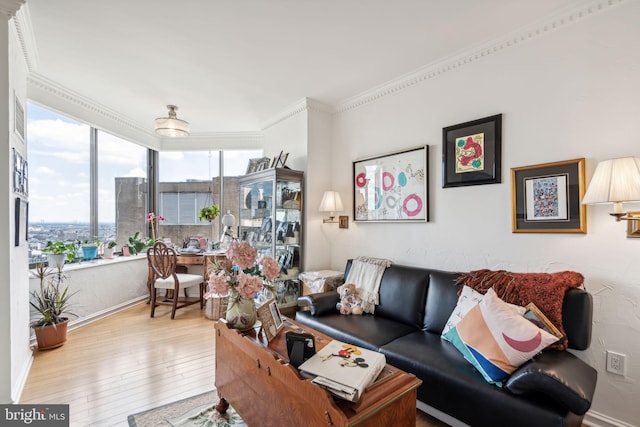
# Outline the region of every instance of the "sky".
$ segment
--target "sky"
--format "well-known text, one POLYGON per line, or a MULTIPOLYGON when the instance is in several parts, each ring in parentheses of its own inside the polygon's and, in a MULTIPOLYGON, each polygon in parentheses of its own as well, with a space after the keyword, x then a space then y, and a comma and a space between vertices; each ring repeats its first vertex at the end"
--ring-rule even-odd
MULTIPOLYGON (((34 224, 41 222, 89 222, 89 156, 90 126, 50 111, 32 103, 27 104, 27 147, 29 198, 29 222, 34 224)), ((99 222, 115 222, 115 192, 114 177, 146 177, 146 148, 99 130, 98 137, 98 210, 99 222)), ((180 182, 188 179, 207 180, 219 175, 218 151, 208 152, 164 152, 160 153, 159 181, 180 182)), ((225 156, 225 174, 230 177, 245 174, 249 158, 262 157, 262 151, 226 151, 225 156)))

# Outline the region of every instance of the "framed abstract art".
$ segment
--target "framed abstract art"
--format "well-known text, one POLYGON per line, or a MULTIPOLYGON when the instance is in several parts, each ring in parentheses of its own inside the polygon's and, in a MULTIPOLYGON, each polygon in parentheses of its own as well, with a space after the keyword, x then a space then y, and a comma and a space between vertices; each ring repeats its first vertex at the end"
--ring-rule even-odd
POLYGON ((585 190, 585 158, 572 160, 521 167, 511 169, 512 187, 512 232, 517 233, 586 233, 586 207, 581 203, 585 190))
POLYGON ((501 183, 501 128, 502 114, 484 118, 443 128, 443 188, 498 183, 501 183))
POLYGON ((428 146, 425 145, 391 153, 358 160, 353 162, 353 197, 354 221, 359 222, 425 222, 429 220, 428 185, 428 146))

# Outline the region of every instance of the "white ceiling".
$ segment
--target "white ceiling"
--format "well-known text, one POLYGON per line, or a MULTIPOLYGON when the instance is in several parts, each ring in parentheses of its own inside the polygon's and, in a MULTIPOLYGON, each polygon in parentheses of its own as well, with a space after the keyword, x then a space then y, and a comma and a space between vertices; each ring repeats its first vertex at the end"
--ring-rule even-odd
POLYGON ((259 131, 267 121, 304 97, 334 105, 411 72, 548 18, 581 2, 575 0, 205 0, 27 0, 35 40, 37 63, 35 73, 123 115, 152 132, 154 118, 166 115, 166 103, 179 105, 178 117, 190 121, 193 134, 259 131))

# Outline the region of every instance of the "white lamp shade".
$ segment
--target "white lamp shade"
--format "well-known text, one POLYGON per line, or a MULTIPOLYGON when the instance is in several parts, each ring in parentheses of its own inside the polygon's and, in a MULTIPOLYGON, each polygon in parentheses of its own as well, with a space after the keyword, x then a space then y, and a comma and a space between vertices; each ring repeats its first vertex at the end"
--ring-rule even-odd
POLYGON ((614 203, 640 201, 640 159, 633 157, 627 157, 602 161, 597 166, 588 188, 582 201, 583 204, 614 203))
POLYGON ((222 224, 226 227, 233 227, 235 223, 235 216, 231 214, 232 213, 228 210, 227 212, 221 219, 222 224))
POLYGON ((169 104, 167 107, 169 111, 168 117, 159 118, 155 119, 155 131, 158 135, 168 137, 185 137, 190 135, 190 127, 189 123, 176 117, 176 111, 178 107, 169 104))
POLYGON ((340 195, 337 191, 325 191, 325 192, 321 201, 319 209, 322 212, 335 212, 343 210, 343 206, 340 195))

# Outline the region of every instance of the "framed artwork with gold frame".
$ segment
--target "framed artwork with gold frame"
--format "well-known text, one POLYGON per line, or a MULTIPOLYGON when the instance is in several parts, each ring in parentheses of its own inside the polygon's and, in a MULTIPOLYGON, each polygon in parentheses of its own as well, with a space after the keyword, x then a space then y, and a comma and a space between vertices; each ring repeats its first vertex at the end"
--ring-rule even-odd
POLYGON ((517 233, 586 233, 587 226, 586 215, 586 207, 581 203, 585 190, 585 158, 515 168, 511 168, 512 192, 512 232, 517 233))

